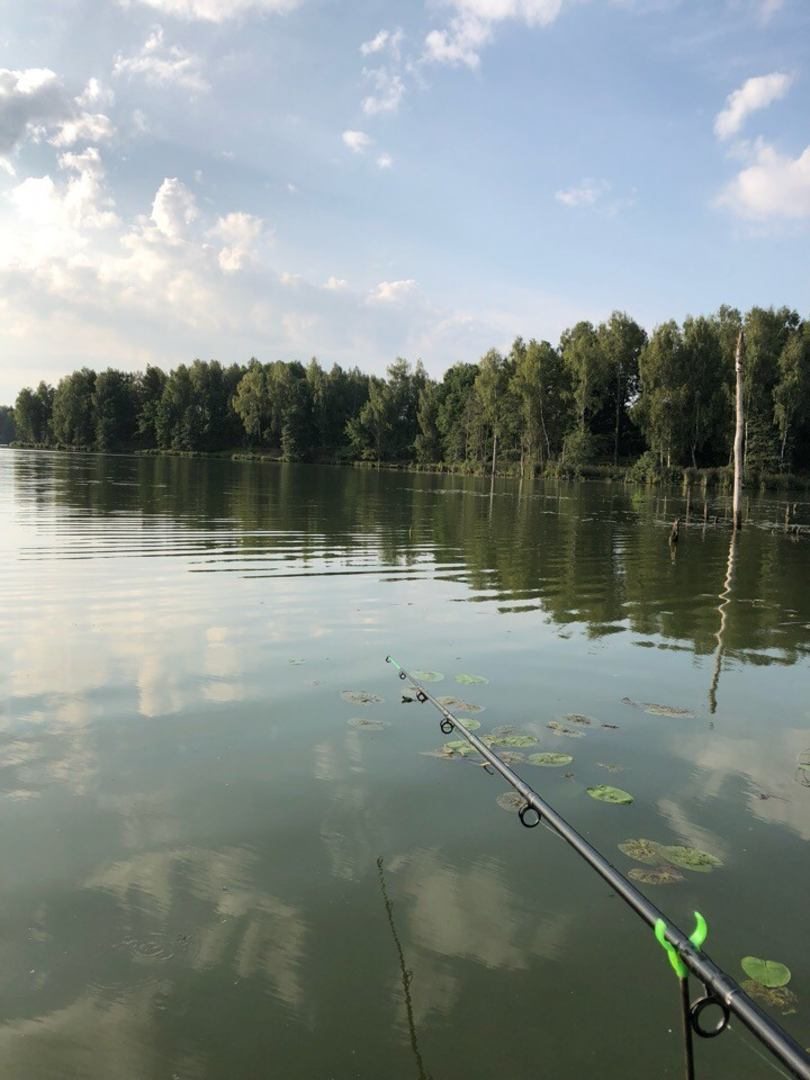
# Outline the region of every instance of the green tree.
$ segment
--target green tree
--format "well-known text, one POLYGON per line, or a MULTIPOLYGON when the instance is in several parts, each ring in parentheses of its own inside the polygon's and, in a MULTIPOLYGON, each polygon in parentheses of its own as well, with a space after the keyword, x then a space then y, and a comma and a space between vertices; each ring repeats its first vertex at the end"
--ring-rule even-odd
POLYGON ((725 423, 728 398, 722 340, 715 321, 704 317, 686 319, 683 327, 681 361, 683 366, 682 383, 683 420, 693 467, 697 467, 699 456, 725 423))
POLYGON ((800 427, 810 420, 810 323, 806 322, 791 331, 779 359, 779 378, 774 390, 774 414, 779 436, 780 445, 779 462, 782 469, 791 464, 793 443, 800 427))
POLYGON ((439 399, 437 386, 434 382, 428 381, 419 393, 417 412, 418 431, 414 443, 417 461, 421 464, 428 465, 439 463, 442 457, 441 440, 437 421, 439 399))
POLYGON ((589 419, 602 408, 607 392, 609 373, 597 333, 590 322, 581 321, 561 336, 560 351, 570 377, 578 424, 581 433, 587 432, 589 419))
POLYGON ((799 324, 798 314, 785 306, 779 309, 754 307, 747 313, 744 323, 746 345, 744 363, 745 449, 745 472, 775 469, 779 461, 779 435, 774 419, 774 393, 780 378, 779 360, 791 333, 799 324))
POLYGON ((137 382, 133 375, 113 369, 107 369, 96 376, 93 394, 93 408, 95 427, 95 447, 100 450, 110 450, 130 447, 135 439, 138 409, 137 382))
POLYGON ((158 447, 157 422, 158 410, 167 380, 166 374, 156 366, 148 365, 144 373, 136 378, 137 407, 136 435, 142 447, 149 448, 158 447))
POLYGON ((511 387, 515 364, 512 358, 504 358, 496 349, 491 349, 480 359, 474 387, 483 418, 489 430, 492 449, 492 470, 496 469, 499 442, 503 445, 516 429, 515 400, 511 391, 511 387))
POLYGON ((57 443, 73 447, 88 447, 95 444, 94 392, 97 373, 89 369, 85 368, 62 378, 58 385, 53 399, 52 426, 53 437, 57 443))
POLYGON ((546 341, 538 342, 533 338, 525 347, 521 339, 517 339, 513 347, 514 369, 512 381, 513 396, 518 405, 521 437, 521 460, 527 459, 531 471, 536 463, 542 468, 546 463, 557 458, 561 453, 564 435, 570 424, 570 383, 567 370, 558 352, 546 341))
POLYGON ((675 321, 669 321, 656 328, 639 357, 640 393, 634 412, 650 447, 658 454, 660 462, 670 467, 675 462, 683 462, 688 442, 688 425, 684 421, 684 408, 686 393, 684 382, 684 348, 680 329, 675 321))
POLYGON ((24 387, 17 396, 14 409, 15 423, 18 440, 24 443, 45 444, 50 440, 54 392, 53 388, 42 380, 36 390, 24 387))
POLYGON ((14 410, 11 406, 0 406, 0 443, 6 444, 15 441, 16 437, 16 432, 14 410))
POLYGON ((442 447, 442 460, 449 464, 457 464, 472 459, 471 433, 469 407, 474 397, 474 386, 478 371, 478 365, 463 363, 451 366, 445 373, 442 381, 437 388, 436 424, 442 447))
POLYGON ((619 459, 623 431, 629 424, 629 406, 637 396, 639 383, 639 358, 647 339, 646 332, 624 312, 614 311, 607 323, 600 324, 597 333, 598 344, 601 351, 608 398, 612 398, 613 432, 613 460, 616 465, 619 459))

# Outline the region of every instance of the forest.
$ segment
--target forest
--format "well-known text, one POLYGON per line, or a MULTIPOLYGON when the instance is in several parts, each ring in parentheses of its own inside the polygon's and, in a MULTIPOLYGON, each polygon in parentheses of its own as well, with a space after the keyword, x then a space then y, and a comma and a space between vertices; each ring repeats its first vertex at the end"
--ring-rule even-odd
POLYGON ((723 469, 728 466, 733 435, 734 355, 740 329, 744 330, 745 467, 747 476, 810 472, 810 322, 789 308, 753 308, 745 314, 724 305, 714 314, 664 322, 648 334, 633 318, 619 311, 598 326, 584 320, 563 333, 558 344, 517 337, 507 355, 492 349, 476 362, 450 365, 439 382, 430 378, 421 363, 397 359, 382 377, 334 365, 327 371, 317 360, 223 365, 215 360, 181 364, 169 373, 150 365, 144 372, 79 370, 61 379, 56 387, 43 383, 20 390, 13 407, 0 408, 0 441, 29 446, 108 451, 262 454, 288 461, 367 462, 482 472, 489 471, 580 476, 593 466, 629 467, 635 479, 656 479, 683 469, 723 469))

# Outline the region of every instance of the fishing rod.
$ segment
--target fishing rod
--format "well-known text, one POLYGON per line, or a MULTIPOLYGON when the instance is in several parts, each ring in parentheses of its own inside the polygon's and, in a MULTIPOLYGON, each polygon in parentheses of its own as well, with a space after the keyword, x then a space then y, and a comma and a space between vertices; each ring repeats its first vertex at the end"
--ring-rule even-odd
POLYGON ((739 984, 701 950, 708 933, 705 918, 696 912, 696 928, 690 936, 673 923, 563 817, 413 676, 390 655, 385 660, 397 670, 400 679, 409 682, 419 702, 432 704, 441 715, 440 730, 447 736, 456 728, 484 759, 487 771, 496 770, 519 794, 525 803, 518 812, 521 823, 529 829, 543 823, 568 843, 653 930, 678 978, 682 1013, 686 1080, 695 1080, 693 1033, 702 1038, 713 1038, 726 1031, 732 1014, 798 1079, 810 1080, 810 1055, 748 996, 739 984), (689 984, 690 973, 703 983, 704 993, 692 1002, 689 984), (703 1020, 704 1011, 719 1007, 720 1015, 713 1025, 703 1020))

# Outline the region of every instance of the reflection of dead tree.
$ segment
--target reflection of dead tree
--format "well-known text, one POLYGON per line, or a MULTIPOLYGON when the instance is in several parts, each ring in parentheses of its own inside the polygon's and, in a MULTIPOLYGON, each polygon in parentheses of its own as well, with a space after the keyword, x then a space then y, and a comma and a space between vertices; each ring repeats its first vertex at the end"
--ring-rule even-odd
POLYGON ((433 1080, 425 1070, 418 1044, 410 987, 414 975, 406 966, 402 947, 396 929, 393 917, 393 905, 387 894, 383 866, 383 857, 379 857, 376 861, 380 886, 384 901, 387 917, 398 955, 411 1046, 418 1069, 418 1080, 433 1080))
POLYGON ((736 561, 738 532, 734 529, 731 535, 726 574, 723 590, 719 596, 720 603, 717 609, 720 615, 720 625, 716 635, 717 643, 713 676, 709 693, 710 713, 715 714, 717 706, 717 694, 723 658, 725 651, 725 636, 727 621, 727 609, 731 599, 731 593, 736 561))

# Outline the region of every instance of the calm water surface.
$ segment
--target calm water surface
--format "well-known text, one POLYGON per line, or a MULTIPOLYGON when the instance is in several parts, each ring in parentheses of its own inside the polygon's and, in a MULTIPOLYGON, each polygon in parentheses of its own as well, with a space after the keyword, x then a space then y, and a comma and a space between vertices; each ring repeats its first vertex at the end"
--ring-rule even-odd
MULTIPOLYGON (((751 953, 789 963, 800 1008, 782 1022, 810 1046, 810 951, 808 947, 810 793, 796 759, 810 744, 810 543, 783 535, 784 503, 754 500, 729 576, 729 532, 702 526, 703 504, 696 496, 675 559, 665 543, 669 523, 685 500, 616 486, 497 483, 493 493, 479 480, 306 467, 0 451, 0 1074, 17 1078, 276 1078, 424 1080, 680 1076, 677 986, 651 934, 560 841, 542 829, 529 833, 495 803, 504 785, 471 764, 425 756, 444 742, 432 711, 400 700, 400 685, 383 661, 389 651, 411 667, 445 673, 436 690, 483 706, 482 728, 511 723, 538 736, 538 748, 572 753, 568 769, 517 768, 625 871, 633 865, 616 847, 632 836, 698 846, 723 859, 724 867, 647 893, 684 925, 697 907, 710 921, 710 953, 740 979, 739 957, 751 953), (588 798, 587 785, 616 783, 636 796, 632 807, 610 806, 588 798), (573 712, 594 718, 577 739, 555 736, 546 724, 573 712), (349 689, 381 695, 381 705, 352 706, 340 696, 349 689), (685 716, 651 715, 626 699, 688 709, 685 716), (457 686, 462 671, 487 676, 488 685, 457 686), (351 726, 357 716, 382 721, 381 731, 351 726)), ((701 1078, 778 1076, 737 1030, 699 1049, 701 1078)), ((810 522, 810 506, 798 505, 795 520, 810 522)))

